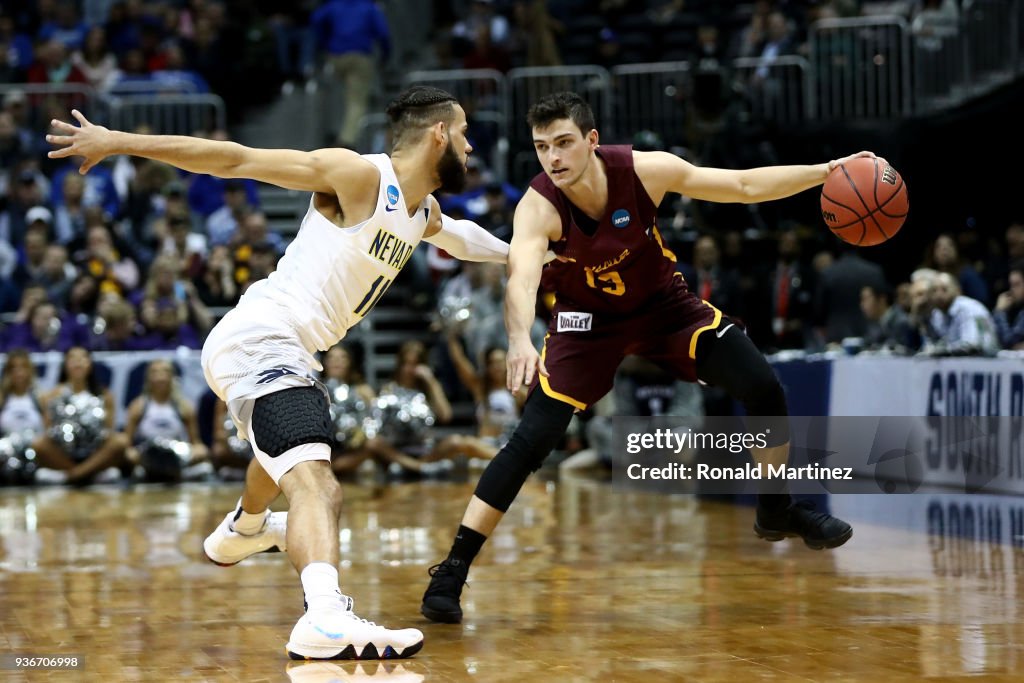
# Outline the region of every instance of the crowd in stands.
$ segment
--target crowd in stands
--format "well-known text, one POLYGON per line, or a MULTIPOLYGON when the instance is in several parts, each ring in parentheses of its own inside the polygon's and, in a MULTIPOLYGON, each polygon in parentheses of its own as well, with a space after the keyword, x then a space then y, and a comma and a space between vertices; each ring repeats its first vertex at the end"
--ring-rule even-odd
MULTIPOLYGON (((194 429, 197 413, 174 389, 173 368, 156 363, 142 399, 129 410, 126 425, 114 425, 107 394, 91 374, 91 352, 197 349, 221 312, 235 304, 248 286, 272 272, 288 241, 268 227, 255 183, 187 174, 156 162, 120 156, 81 176, 74 161, 49 160, 44 137, 50 117, 67 118, 67 109, 23 89, 5 88, 0 106, 0 350, 7 355, 0 395, 0 439, 27 430, 45 481, 70 483, 123 476, 173 478, 239 470, 249 458, 221 404, 203 417, 209 422, 205 443, 194 429), (65 353, 65 375, 51 395, 36 396, 25 351, 65 353), (58 412, 76 400, 103 414, 88 440, 60 437, 58 412), (180 449, 141 447, 156 438, 190 445, 180 449)), ((667 204, 659 221, 691 289, 737 320, 764 352, 862 351, 930 355, 992 355, 1001 350, 1024 350, 1024 223, 1013 223, 996 239, 968 230, 937 235, 907 282, 892 281, 879 266, 817 230, 756 212, 734 221, 709 207, 683 200, 667 204), (756 230, 722 229, 754 222, 756 230)), ((324 63, 356 93, 374 78, 374 54, 386 58, 392 45, 387 20, 370 0, 290 3, 143 2, 55 2, 5 4, 0 13, 0 70, 7 83, 86 83, 105 91, 128 83, 186 81, 191 89, 238 97, 240 70, 253 70, 265 58, 280 80, 307 80, 324 63)), ((596 13, 577 0, 435 2, 435 67, 509 69, 513 66, 685 59, 712 72, 732 57, 773 57, 805 50, 808 20, 861 12, 857 2, 757 2, 744 6, 698 1, 602 0, 596 13)), ((493 454, 515 421, 522 398, 503 390, 503 269, 490 264, 460 264, 425 244, 409 265, 417 308, 437 307, 434 344, 401 349, 392 383, 372 388, 359 378, 352 350, 336 349, 325 356, 325 380, 358 394, 367 415, 397 403, 424 405, 420 422, 440 426, 452 419, 452 403, 471 402, 474 426, 434 438, 425 427, 392 435, 378 425, 344 442, 334 461, 340 476, 368 462, 423 474, 461 454, 484 459, 493 454)), ((470 158, 466 190, 440 199, 446 214, 475 220, 507 241, 522 188, 500 181, 478 153, 470 158)), ((708 397, 631 358, 610 398, 622 412, 693 414, 708 397)), ((956 2, 905 3, 921 34, 948 31, 956 2)), ((565 449, 607 442, 603 420, 571 429, 565 449)), ((694 147, 695 162, 723 162, 710 145, 694 147)), ((546 302, 540 299, 534 336, 538 346, 544 334, 546 302)), ((339 141, 351 141, 353 119, 343 120, 339 141)), ((657 136, 636 138, 637 148, 658 148, 657 136)), ((215 139, 228 139, 227 130, 199 131, 215 139)), ((724 165, 751 165, 747 159, 726 159, 724 165)))

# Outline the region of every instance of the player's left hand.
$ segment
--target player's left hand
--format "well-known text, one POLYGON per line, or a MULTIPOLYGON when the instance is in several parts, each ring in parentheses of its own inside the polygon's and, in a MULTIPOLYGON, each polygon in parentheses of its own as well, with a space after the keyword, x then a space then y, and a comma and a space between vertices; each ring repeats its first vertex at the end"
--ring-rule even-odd
POLYGON ((860 151, 860 152, 838 159, 830 161, 828 165, 828 171, 830 173, 840 166, 857 158, 878 158, 884 163, 888 163, 884 158, 876 156, 873 152, 867 151, 860 151))
POLYGON ((111 140, 112 133, 109 129, 91 123, 77 110, 72 110, 72 116, 80 123, 80 127, 55 119, 51 123, 52 129, 62 134, 47 134, 46 141, 60 147, 47 153, 49 158, 64 158, 74 156, 80 156, 85 158, 78 172, 85 174, 94 166, 112 153, 111 140))
POLYGON ((510 392, 514 393, 524 386, 531 386, 536 372, 545 377, 550 376, 542 359, 528 337, 522 340, 510 339, 509 348, 506 356, 507 372, 507 387, 510 392))

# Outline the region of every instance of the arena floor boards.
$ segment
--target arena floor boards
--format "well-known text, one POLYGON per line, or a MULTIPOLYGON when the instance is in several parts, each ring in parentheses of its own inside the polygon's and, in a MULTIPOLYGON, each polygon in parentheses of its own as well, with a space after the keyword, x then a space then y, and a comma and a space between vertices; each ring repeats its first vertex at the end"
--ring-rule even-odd
POLYGON ((236 485, 13 489, 0 490, 0 655, 47 655, 84 657, 83 667, 76 671, 5 669, 1 681, 480 681, 772 681, 1019 680, 1024 666, 1024 548, 873 521, 871 497, 843 503, 856 534, 846 546, 834 552, 814 552, 795 541, 767 545, 751 533, 753 509, 693 498, 617 491, 605 483, 578 476, 558 482, 531 481, 475 565, 464 596, 465 622, 458 626, 430 624, 418 614, 427 568, 444 555, 473 485, 459 482, 347 486, 342 535, 342 585, 360 616, 394 627, 415 626, 427 637, 420 655, 400 662, 290 663, 283 646, 303 606, 297 577, 283 554, 260 555, 229 569, 211 565, 201 554, 201 541, 238 498, 236 485))

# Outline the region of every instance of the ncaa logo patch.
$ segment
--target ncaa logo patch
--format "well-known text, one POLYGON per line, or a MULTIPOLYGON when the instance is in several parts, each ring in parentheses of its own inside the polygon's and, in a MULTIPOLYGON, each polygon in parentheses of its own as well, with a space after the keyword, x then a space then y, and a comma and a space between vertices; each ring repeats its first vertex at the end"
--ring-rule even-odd
POLYGON ((399 191, 397 187, 393 185, 389 185, 386 189, 386 194, 388 203, 392 205, 396 204, 399 198, 399 191))
POLYGON ((631 219, 630 213, 624 209, 618 209, 612 215, 611 222, 614 227, 622 229, 627 227, 630 223, 631 219))
POLYGON ((590 331, 592 326, 592 314, 580 312, 560 312, 558 315, 557 328, 557 332, 575 332, 590 331))

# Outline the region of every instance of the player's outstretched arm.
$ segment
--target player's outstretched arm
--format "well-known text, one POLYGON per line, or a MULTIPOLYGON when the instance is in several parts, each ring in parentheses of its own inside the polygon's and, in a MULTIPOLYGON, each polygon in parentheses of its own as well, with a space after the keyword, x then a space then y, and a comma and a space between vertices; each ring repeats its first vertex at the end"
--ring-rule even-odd
POLYGON ((858 157, 876 157, 872 152, 864 151, 822 164, 776 166, 739 170, 698 167, 672 154, 664 152, 634 152, 635 165, 637 172, 655 203, 659 203, 666 193, 674 192, 699 200, 723 203, 758 203, 788 197, 824 183, 830 172, 840 165, 858 157))
POLYGON ((481 226, 470 220, 456 220, 442 214, 436 200, 431 196, 431 219, 424 234, 424 240, 444 250, 455 258, 465 261, 507 263, 509 250, 509 245, 489 232, 481 226))
POLYGON ((561 225, 558 215, 550 203, 531 188, 517 206, 513 223, 513 236, 510 247, 507 285, 505 299, 505 319, 509 340, 509 349, 507 355, 507 388, 514 393, 523 385, 530 386, 537 371, 545 376, 549 376, 530 337, 530 329, 534 321, 536 301, 543 265, 547 259, 549 241, 557 239, 560 233, 561 225))
POLYGON ((76 109, 71 113, 80 126, 57 120, 50 122, 57 133, 46 135, 46 140, 57 147, 47 155, 51 158, 84 157, 79 172, 84 174, 105 158, 112 155, 132 155, 161 161, 190 172, 208 174, 224 178, 249 178, 291 189, 316 192, 333 192, 338 185, 337 175, 344 172, 345 167, 354 165, 359 157, 354 152, 340 149, 323 149, 310 152, 282 149, 255 149, 232 142, 208 140, 189 136, 141 135, 108 129, 90 122, 76 109))

